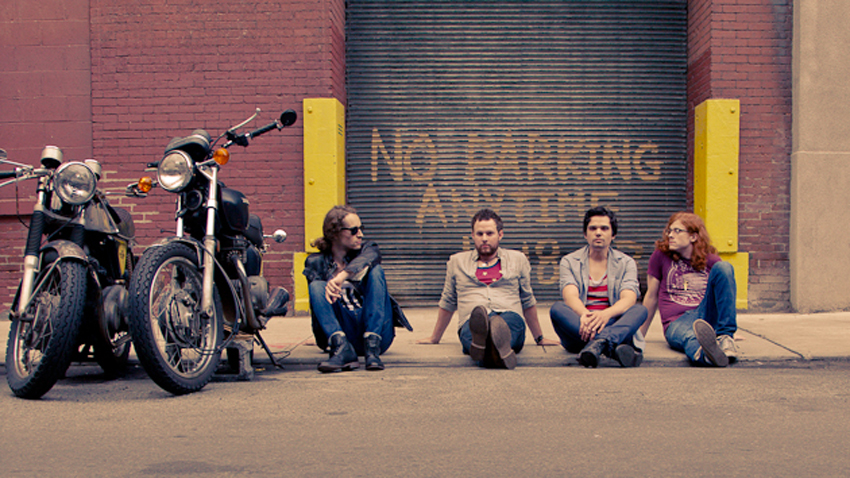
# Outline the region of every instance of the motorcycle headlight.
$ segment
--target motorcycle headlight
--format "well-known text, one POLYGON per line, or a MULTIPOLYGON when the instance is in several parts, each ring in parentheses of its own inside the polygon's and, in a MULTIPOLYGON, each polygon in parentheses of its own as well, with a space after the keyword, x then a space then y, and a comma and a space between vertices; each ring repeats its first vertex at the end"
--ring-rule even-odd
POLYGON ((71 162, 61 165, 58 169, 54 177, 54 190, 61 200, 72 205, 79 205, 84 204, 91 200, 95 193, 97 181, 96 177, 93 171, 83 163, 79 162, 71 162))
POLYGON ((175 193, 182 191, 190 182, 194 174, 194 163, 187 153, 179 150, 175 150, 168 153, 160 162, 157 173, 159 185, 167 191, 175 193))

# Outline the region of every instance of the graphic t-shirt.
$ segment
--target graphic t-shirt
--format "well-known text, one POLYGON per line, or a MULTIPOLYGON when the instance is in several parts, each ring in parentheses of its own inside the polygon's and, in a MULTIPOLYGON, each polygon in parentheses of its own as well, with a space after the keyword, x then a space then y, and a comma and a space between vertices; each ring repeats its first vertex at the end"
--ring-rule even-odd
POLYGON ((476 276, 478 280, 487 285, 491 284, 502 277, 501 266, 501 261, 497 259, 496 263, 488 267, 481 267, 479 266, 476 272, 476 276))
POLYGON ((713 265, 721 260, 716 254, 710 254, 707 258, 706 269, 697 272, 691 265, 690 260, 684 259, 675 262, 666 254, 656 249, 650 258, 647 274, 659 280, 659 286, 658 309, 660 313, 664 330, 675 320, 685 312, 697 308, 704 297, 707 286, 709 274, 713 265))

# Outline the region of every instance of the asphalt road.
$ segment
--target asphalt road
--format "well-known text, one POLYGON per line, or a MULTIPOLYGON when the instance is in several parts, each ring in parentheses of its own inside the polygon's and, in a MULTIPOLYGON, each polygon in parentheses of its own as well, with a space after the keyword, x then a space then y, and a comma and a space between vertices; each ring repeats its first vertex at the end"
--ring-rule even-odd
POLYGON ((520 367, 513 371, 466 368, 398 367, 381 372, 358 371, 326 376, 312 369, 259 371, 252 382, 212 382, 201 393, 176 398, 161 390, 138 368, 123 379, 105 381, 96 366, 77 366, 40 401, 17 400, 6 387, 0 393, 0 472, 4 477, 33 476, 187 476, 400 476, 425 477, 460 476, 847 476, 850 472, 850 364, 824 362, 793 368, 778 367, 711 369, 668 367, 584 369, 577 367, 520 367))

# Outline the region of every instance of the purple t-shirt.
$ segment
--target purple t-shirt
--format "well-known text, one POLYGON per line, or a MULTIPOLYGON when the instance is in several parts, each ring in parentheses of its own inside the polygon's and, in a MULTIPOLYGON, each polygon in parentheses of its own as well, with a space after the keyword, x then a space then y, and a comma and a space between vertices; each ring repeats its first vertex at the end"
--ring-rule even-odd
POLYGON ((707 285, 709 273, 713 265, 722 260, 715 254, 709 254, 706 259, 707 265, 703 271, 694 270, 689 259, 681 259, 675 262, 666 254, 656 249, 650 257, 647 274, 659 280, 658 309, 660 313, 664 330, 683 313, 698 307, 704 297, 707 285))

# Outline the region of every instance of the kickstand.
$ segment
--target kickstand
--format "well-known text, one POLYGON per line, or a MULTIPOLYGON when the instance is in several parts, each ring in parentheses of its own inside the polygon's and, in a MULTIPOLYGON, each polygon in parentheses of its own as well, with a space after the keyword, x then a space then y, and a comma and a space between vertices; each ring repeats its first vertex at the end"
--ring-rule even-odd
POLYGON ((256 338, 267 354, 270 359, 272 363, 275 367, 280 369, 284 369, 284 366, 279 363, 275 358, 273 354, 262 337, 259 331, 256 331, 254 334, 256 338))

